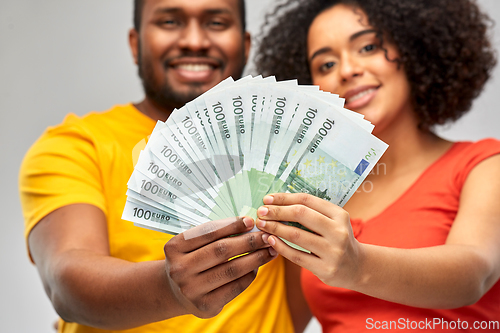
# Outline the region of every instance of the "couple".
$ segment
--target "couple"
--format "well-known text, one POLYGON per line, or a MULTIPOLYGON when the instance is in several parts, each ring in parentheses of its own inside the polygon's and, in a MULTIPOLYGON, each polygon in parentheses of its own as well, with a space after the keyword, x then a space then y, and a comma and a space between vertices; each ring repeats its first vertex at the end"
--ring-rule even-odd
POLYGON ((412 0, 290 0, 267 17, 274 22, 259 44, 256 61, 259 74, 276 75, 279 80, 297 78, 301 84, 313 83, 346 99, 346 107, 361 113, 375 125, 374 134, 391 146, 381 160, 387 172, 368 176, 374 190, 355 194, 343 209, 311 195, 276 194, 265 197, 256 221, 240 219, 203 237, 186 240, 183 234, 173 237, 137 227, 120 219, 126 196, 126 183, 132 171, 132 148, 151 132, 157 120, 166 120, 171 112, 229 76, 240 77, 248 56, 251 38, 245 31, 245 5, 243 0, 136 0, 129 42, 145 91, 145 99, 139 103, 115 106, 108 111, 79 118, 70 114, 61 125, 47 130, 28 153, 22 165, 20 187, 30 257, 36 265, 51 302, 61 317, 60 332, 97 332, 124 330, 131 332, 301 332, 314 314, 326 332, 360 332, 375 328, 410 329, 439 317, 442 323, 432 328, 447 332, 458 326, 472 330, 475 323, 500 321, 500 225, 500 209, 495 200, 500 196, 500 143, 496 140, 452 143, 432 133, 433 126, 457 119, 470 108, 473 99, 480 93, 496 62, 487 35, 488 19, 471 0, 416 1, 412 0), (285 226, 276 221, 296 221, 313 230, 315 234, 285 226), (277 237, 289 240, 313 252, 308 254, 290 248, 277 237), (244 234, 255 225, 262 231, 244 234))

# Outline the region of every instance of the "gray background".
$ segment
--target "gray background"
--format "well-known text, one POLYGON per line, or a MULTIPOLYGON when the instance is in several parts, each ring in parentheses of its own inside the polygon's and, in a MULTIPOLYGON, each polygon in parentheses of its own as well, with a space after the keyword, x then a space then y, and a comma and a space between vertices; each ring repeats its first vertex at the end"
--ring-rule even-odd
MULTIPOLYGON (((50 0, 44 1, 32 0, 0 1, 0 183, 1 187, 0 214, 1 218, 0 239, 0 330, 4 332, 52 332, 52 323, 57 317, 45 294, 35 268, 28 260, 25 249, 22 214, 18 197, 17 180, 19 166, 26 151, 47 126, 60 123, 65 115, 70 112, 82 115, 93 110, 106 110, 115 104, 141 100, 143 94, 127 44, 127 32, 132 24, 132 0, 88 0, 84 1, 50 0)), ((476 101, 472 111, 453 126, 439 129, 440 135, 453 140, 475 140, 486 137, 500 138, 498 127, 500 120, 497 108, 500 103, 500 67, 496 68, 493 79, 488 84, 484 93, 476 101)), ((254 33, 258 31, 262 16, 273 2, 269 0, 247 0, 249 30, 254 33)), ((500 24, 500 0, 478 0, 484 9, 500 24)), ((500 43, 500 29, 497 24, 493 38, 497 49, 500 43)), ((321 331, 316 321, 308 326, 308 333, 321 331)))

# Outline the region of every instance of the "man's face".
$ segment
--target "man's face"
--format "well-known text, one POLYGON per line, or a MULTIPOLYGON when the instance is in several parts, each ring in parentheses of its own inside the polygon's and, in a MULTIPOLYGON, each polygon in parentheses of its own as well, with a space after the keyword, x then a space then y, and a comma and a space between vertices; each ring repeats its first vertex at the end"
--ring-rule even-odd
POLYGON ((239 78, 245 65, 250 45, 250 36, 242 31, 242 24, 237 0, 145 0, 142 15, 140 32, 131 31, 131 45, 147 97, 159 106, 168 109, 180 107, 209 89, 227 77, 239 78))

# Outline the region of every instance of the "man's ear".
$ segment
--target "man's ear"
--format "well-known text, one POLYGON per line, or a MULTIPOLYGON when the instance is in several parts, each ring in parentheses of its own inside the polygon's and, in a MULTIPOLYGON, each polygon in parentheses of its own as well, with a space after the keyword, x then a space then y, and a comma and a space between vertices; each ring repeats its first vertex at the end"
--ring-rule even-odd
POLYGON ((133 28, 129 30, 128 40, 129 38, 129 45, 136 65, 138 64, 139 44, 139 33, 133 28))
POLYGON ((244 37, 245 56, 245 63, 247 63, 250 51, 251 45, 251 36, 249 32, 245 32, 244 37))

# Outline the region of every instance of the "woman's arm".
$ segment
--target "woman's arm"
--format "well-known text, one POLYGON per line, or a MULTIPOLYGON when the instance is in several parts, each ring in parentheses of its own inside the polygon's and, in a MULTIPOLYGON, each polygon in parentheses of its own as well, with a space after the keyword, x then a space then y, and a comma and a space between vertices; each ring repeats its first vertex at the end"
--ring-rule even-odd
POLYGON ((55 309, 64 320, 104 329, 126 329, 190 313, 203 318, 214 316, 231 300, 248 287, 255 277, 257 267, 273 259, 262 239, 261 233, 249 233, 227 238, 231 235, 243 233, 253 228, 251 219, 239 220, 224 227, 203 229, 199 232, 191 228, 192 239, 184 240, 184 233, 174 237, 165 246, 166 260, 134 263, 111 257, 109 251, 106 217, 99 208, 85 203, 66 206, 54 211, 41 220, 30 233, 29 240, 30 251, 37 267, 47 293, 55 309), (228 261, 231 257, 248 252, 253 253, 228 261))
POLYGON ((307 254, 289 247, 277 237, 271 236, 267 240, 278 252, 291 261, 311 271, 325 283, 333 286, 347 288, 390 301, 417 307, 434 308, 454 308, 476 303, 500 278, 500 193, 500 156, 494 156, 480 163, 471 171, 462 190, 459 210, 445 245, 418 249, 398 249, 359 243, 353 236, 348 213, 339 207, 312 196, 300 194, 275 194, 264 199, 266 206, 259 208, 258 228, 270 234, 284 238, 309 250, 315 254, 307 254), (287 226, 275 221, 297 221, 318 234, 313 234, 294 227, 287 226))

